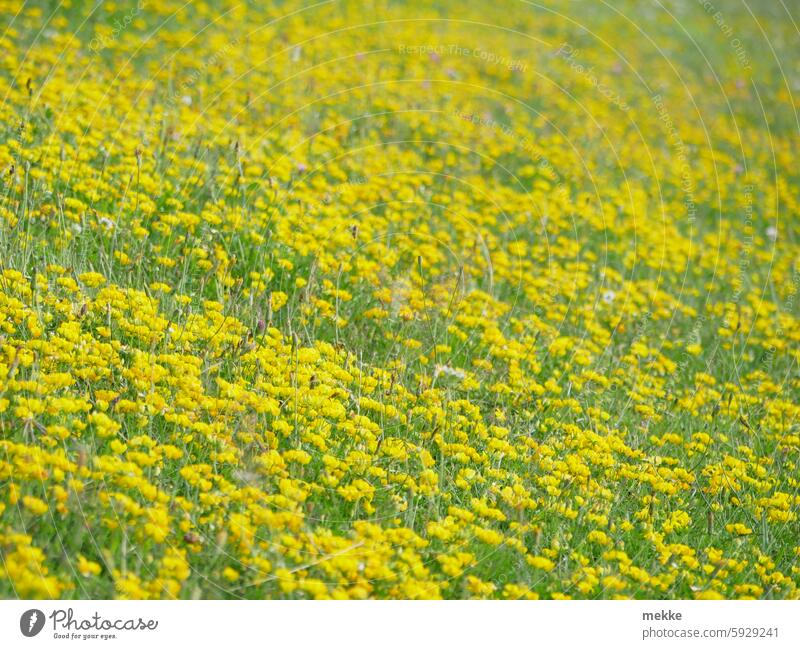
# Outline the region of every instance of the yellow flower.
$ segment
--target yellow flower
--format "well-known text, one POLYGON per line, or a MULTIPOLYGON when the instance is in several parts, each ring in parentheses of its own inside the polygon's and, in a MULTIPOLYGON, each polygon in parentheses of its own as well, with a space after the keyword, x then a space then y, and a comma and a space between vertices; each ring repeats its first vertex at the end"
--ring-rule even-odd
POLYGON ((611 540, 606 534, 606 533, 600 530, 592 530, 587 536, 587 540, 592 543, 595 543, 602 546, 607 546, 611 545, 611 540))
POLYGON ((49 508, 47 503, 38 498, 30 496, 22 496, 22 502, 26 509, 37 515, 42 515, 48 512, 49 508))
POLYGON ((555 563, 551 560, 545 557, 539 556, 526 556, 526 562, 534 568, 548 572, 552 571, 555 567, 555 563))
POLYGON ((230 567, 226 567, 223 571, 222 575, 227 581, 233 582, 239 579, 239 573, 234 569, 230 567))
POLYGON ((270 293, 270 306, 273 311, 278 311, 282 307, 288 302, 288 298, 287 294, 281 291, 274 291, 270 293))
POLYGON ((100 575, 102 568, 98 563, 88 560, 84 556, 79 554, 78 556, 77 567, 78 571, 84 576, 95 576, 100 575))
POLYGON ((752 534, 753 530, 743 524, 739 523, 734 523, 728 524, 725 527, 728 532, 735 535, 743 536, 752 534))

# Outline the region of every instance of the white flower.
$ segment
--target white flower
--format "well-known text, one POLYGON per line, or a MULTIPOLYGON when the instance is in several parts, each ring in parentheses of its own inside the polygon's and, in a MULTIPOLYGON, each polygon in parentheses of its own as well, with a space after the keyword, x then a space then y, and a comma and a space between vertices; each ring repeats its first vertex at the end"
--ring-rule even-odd
POLYGON ((778 231, 776 227, 774 226, 769 226, 766 230, 766 237, 773 241, 776 241, 778 235, 778 231))
POLYGON ((441 374, 443 374, 456 377, 463 380, 466 376, 465 372, 461 369, 452 367, 448 365, 436 365, 434 375, 434 377, 438 377, 441 374))
POLYGON ((607 304, 613 303, 616 297, 616 293, 612 290, 609 289, 604 292, 602 296, 602 300, 607 304))
POLYGON ((100 217, 98 221, 102 225, 106 227, 107 229, 111 229, 115 226, 115 222, 112 220, 106 217, 100 217))
POLYGON ((187 95, 185 95, 181 97, 181 101, 184 105, 189 106, 193 105, 192 104, 192 100, 191 96, 187 95))

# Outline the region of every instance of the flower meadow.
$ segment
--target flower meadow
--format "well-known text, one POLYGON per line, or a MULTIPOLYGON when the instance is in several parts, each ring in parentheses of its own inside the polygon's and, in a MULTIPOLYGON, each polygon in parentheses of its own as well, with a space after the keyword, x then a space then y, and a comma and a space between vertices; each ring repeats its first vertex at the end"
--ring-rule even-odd
POLYGON ((675 599, 800 598, 800 260, 797 24, 782 3, 618 0, 612 3, 397 1, 392 0, 113 2, 0 0, 0 568, 0 594, 5 598, 675 599))

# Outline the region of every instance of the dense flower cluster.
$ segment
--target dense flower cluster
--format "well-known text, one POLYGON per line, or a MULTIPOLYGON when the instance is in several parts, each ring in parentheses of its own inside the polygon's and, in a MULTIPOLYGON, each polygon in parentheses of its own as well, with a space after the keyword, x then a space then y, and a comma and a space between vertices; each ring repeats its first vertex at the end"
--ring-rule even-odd
MULTIPOLYGON (((294 2, 140 3, 134 13, 112 3, 61 3, 55 11, 17 0, 0 0, 8 28, 2 37, 0 127, 0 595, 21 597, 554 598, 633 597, 800 597, 800 377, 800 276, 795 101, 774 57, 790 57, 789 25, 766 14, 778 53, 753 46, 745 69, 702 6, 686 9, 679 22, 637 2, 619 2, 640 24, 598 4, 584 26, 551 8, 520 3, 334 2, 306 8, 294 2)), ((749 19, 731 10, 726 26, 749 19)))

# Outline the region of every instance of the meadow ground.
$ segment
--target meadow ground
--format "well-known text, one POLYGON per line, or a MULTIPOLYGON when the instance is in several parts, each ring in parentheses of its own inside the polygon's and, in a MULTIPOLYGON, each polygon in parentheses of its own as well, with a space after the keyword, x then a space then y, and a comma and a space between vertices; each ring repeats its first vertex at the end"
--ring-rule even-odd
POLYGON ((798 117, 798 14, 784 3, 680 0, 592 2, 331 0, 316 2, 0 2, 0 596, 31 598, 800 598, 800 387, 798 117))

